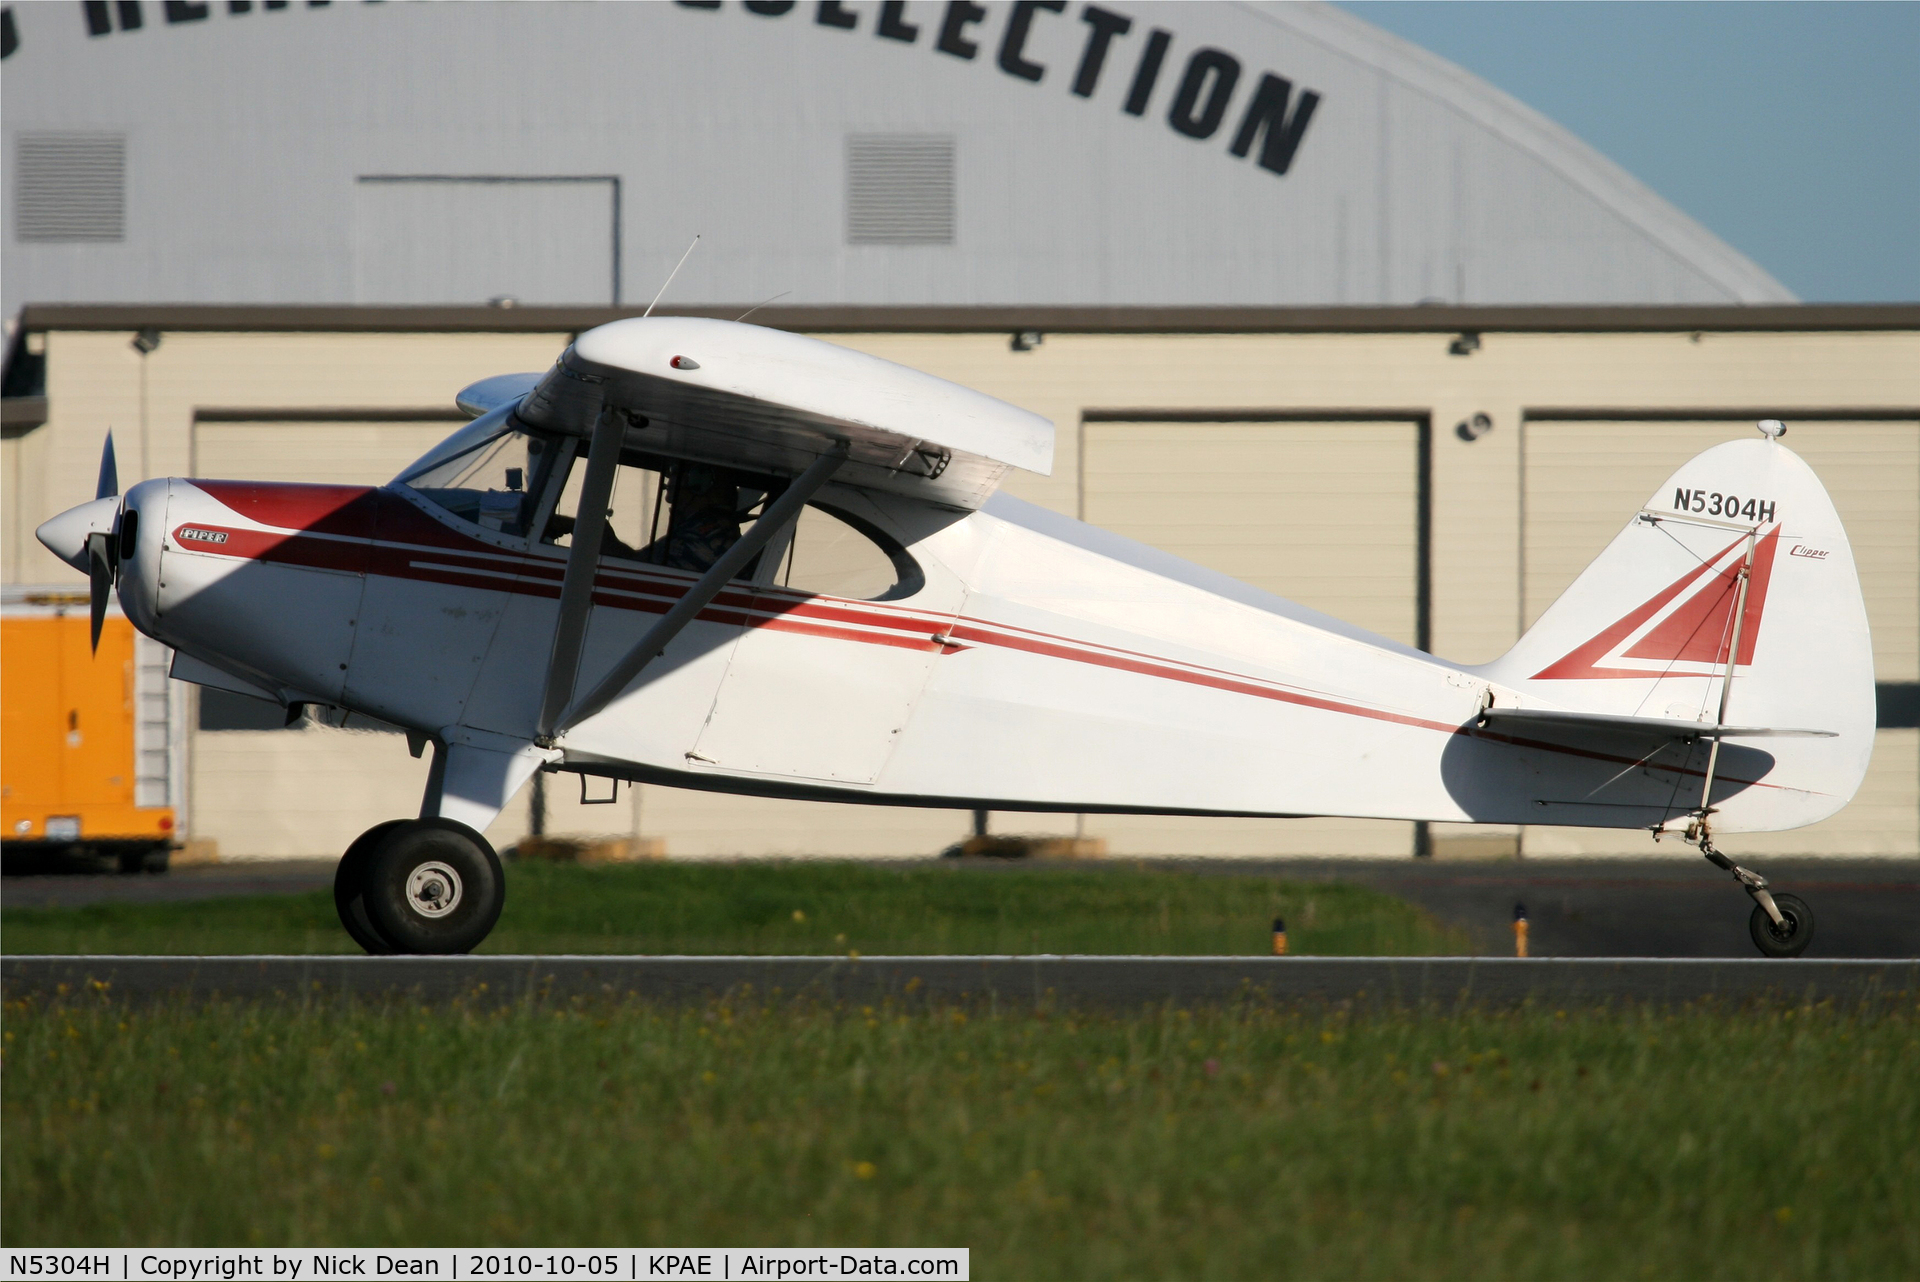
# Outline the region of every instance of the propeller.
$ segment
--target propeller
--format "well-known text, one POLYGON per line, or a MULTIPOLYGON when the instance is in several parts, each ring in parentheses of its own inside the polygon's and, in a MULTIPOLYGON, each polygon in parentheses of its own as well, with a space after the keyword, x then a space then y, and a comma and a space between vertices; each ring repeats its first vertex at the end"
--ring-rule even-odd
MULTIPOLYGON (((85 539, 90 585, 90 628, 92 652, 96 654, 111 591, 117 578, 117 552, 119 521, 117 516, 111 533, 92 533, 85 539)), ((112 436, 109 430, 104 444, 96 490, 96 500, 118 496, 117 463, 112 436)))
POLYGON ((118 496, 117 464, 111 429, 105 437, 96 491, 96 499, 118 496))

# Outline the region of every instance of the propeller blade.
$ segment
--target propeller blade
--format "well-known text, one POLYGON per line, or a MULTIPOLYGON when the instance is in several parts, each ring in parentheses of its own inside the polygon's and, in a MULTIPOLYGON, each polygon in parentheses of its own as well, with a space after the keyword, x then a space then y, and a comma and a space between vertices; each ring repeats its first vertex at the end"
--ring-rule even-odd
POLYGON ((90 616, 92 652, 96 654, 113 582, 113 571, 108 561, 109 534, 96 533, 88 536, 86 545, 88 557, 90 584, 90 616))
POLYGON ((119 492, 117 476, 117 464, 112 435, 110 430, 105 439, 96 491, 96 499, 117 496, 119 492))

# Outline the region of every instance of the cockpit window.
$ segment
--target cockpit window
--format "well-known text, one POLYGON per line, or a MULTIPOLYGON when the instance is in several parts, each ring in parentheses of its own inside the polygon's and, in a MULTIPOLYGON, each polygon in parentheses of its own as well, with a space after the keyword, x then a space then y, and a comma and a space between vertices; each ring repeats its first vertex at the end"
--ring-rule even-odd
MULTIPOLYGON (((698 572, 706 571, 739 540, 764 507, 771 481, 713 465, 647 457, 628 451, 616 470, 601 547, 601 556, 698 572)), ((570 547, 585 470, 584 463, 576 460, 540 533, 540 542, 570 547)), ((752 578, 762 557, 756 555, 736 577, 752 578)))
POLYGON ((822 505, 809 505, 802 513, 775 580, 782 585, 810 593, 866 600, 892 600, 914 595, 925 583, 920 567, 897 541, 850 512, 822 505))
MULTIPOLYGON (((396 482, 460 519, 501 534, 558 547, 570 547, 585 470, 586 441, 527 429, 504 407, 473 420, 403 472, 396 482)), ((616 470, 601 545, 601 557, 703 573, 744 535, 786 483, 706 463, 659 458, 627 449, 616 470)), ((826 504, 809 504, 788 537, 777 537, 735 576, 758 585, 854 599, 887 600, 911 596, 925 584, 917 563, 895 539, 855 514, 826 504)))
POLYGON ((506 427, 506 417, 489 413, 449 439, 400 476, 399 482, 454 515, 482 528, 513 536, 525 536, 539 518, 539 501, 550 473, 572 457, 576 442, 506 427))

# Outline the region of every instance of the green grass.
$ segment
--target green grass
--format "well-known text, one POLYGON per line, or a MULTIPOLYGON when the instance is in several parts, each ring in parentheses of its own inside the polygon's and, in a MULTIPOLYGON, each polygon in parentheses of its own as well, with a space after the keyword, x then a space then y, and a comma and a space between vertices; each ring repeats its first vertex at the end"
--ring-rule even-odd
POLYGON ((766 1007, 745 1000, 675 1011, 628 1004, 482 1009, 251 1004, 146 1007, 76 999, 5 1009, 0 1161, 4 1245, 968 1245, 978 1278, 1896 1278, 1920 1276, 1920 1012, 1804 1008, 1355 1014, 1231 1007, 1096 1017, 905 1009, 766 1007))
MULTIPOLYGON (((1292 951, 1328 955, 1431 955, 1469 952, 1465 934, 1443 927, 1421 909, 1374 890, 1334 884, 1289 883, 1269 877, 1123 868, 1074 869, 772 862, 585 867, 536 863, 509 864, 507 906, 482 952, 706 954, 1067 953, 1250 954, 1269 952, 1272 917, 1286 917, 1292 951)), ((9 909, 0 914, 0 946, 7 953, 102 954, 357 953, 338 924, 329 893, 313 893, 196 902, 9 909)))

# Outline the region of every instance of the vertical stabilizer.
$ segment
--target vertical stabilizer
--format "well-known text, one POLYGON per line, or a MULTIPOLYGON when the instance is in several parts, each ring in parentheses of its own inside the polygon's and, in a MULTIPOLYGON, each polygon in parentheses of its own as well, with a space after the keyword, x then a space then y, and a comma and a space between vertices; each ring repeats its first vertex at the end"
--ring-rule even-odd
POLYGON ((1492 680, 1544 705, 1606 715, 1720 722, 1750 727, 1808 728, 1833 732, 1831 737, 1768 740, 1774 763, 1761 784, 1728 801, 1715 823, 1721 831, 1796 827, 1830 815, 1852 798, 1867 767, 1875 726, 1873 663, 1867 618, 1850 545, 1831 500, 1808 464, 1774 438, 1727 442, 1693 458, 1671 477, 1506 656, 1479 671, 1492 680))

